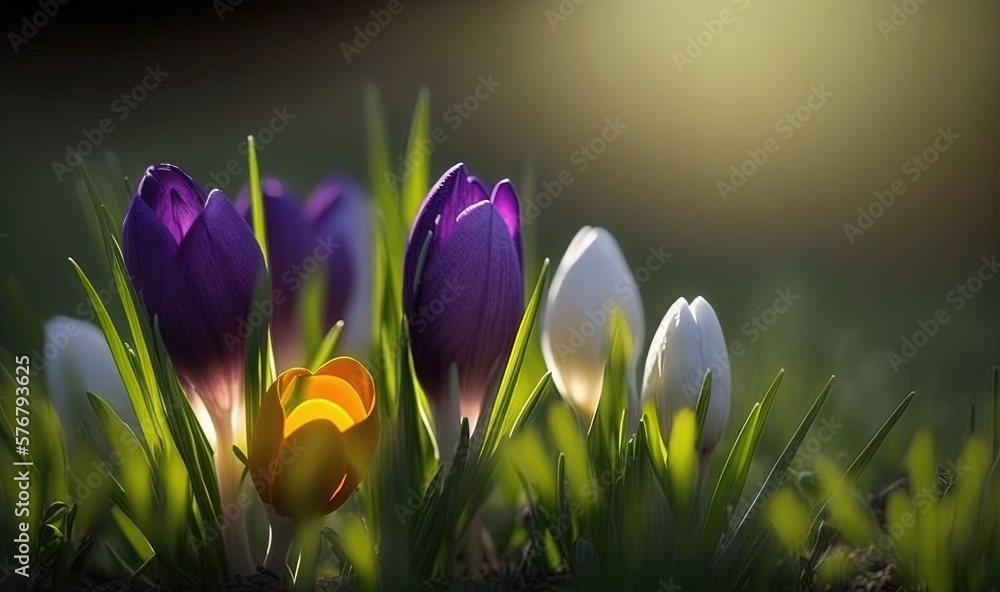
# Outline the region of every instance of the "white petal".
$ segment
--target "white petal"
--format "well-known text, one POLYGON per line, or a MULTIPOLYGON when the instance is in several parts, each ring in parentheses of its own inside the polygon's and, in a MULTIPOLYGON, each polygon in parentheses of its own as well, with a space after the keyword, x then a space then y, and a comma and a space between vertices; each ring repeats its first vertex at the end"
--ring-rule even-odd
POLYGON ((699 296, 692 302, 691 309, 699 328, 702 363, 702 374, 707 369, 712 370, 712 394, 701 440, 702 449, 712 450, 722 437, 728 421, 730 410, 731 382, 731 370, 727 347, 722 329, 715 311, 705 299, 699 296))
POLYGON ((699 344, 699 334, 695 319, 685 298, 679 298, 668 310, 657 329, 647 357, 642 390, 644 400, 651 400, 656 407, 663 437, 667 441, 673 416, 682 408, 695 406, 702 376, 698 369, 701 365, 701 356, 699 344))

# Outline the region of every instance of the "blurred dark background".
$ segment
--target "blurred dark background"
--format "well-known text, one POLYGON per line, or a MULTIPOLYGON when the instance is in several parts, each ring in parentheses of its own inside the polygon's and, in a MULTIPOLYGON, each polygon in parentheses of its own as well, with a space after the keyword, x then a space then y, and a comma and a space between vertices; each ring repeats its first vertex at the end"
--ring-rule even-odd
POLYGON ((858 2, 768 3, 758 0, 683 3, 670 0, 553 0, 512 2, 414 0, 320 3, 207 0, 196 3, 106 3, 70 0, 32 31, 24 25, 47 3, 3 1, 0 31, 5 35, 0 68, 0 271, 21 283, 37 316, 71 314, 84 297, 66 257, 100 274, 71 173, 58 179, 53 167, 107 117, 114 123, 86 160, 92 172, 106 171, 104 154, 113 150, 134 182, 151 162, 173 161, 206 185, 216 180, 232 198, 247 180, 241 141, 271 124, 275 108, 295 116, 259 153, 263 173, 282 176, 303 192, 334 169, 366 178, 362 98, 367 83, 378 85, 390 116, 395 152, 404 146, 414 101, 421 84, 430 88, 432 123, 448 136, 432 153, 434 179, 458 160, 487 180, 522 179, 527 165, 535 171, 536 186, 518 188, 531 197, 569 168, 574 178, 531 225, 539 254, 557 261, 580 225, 604 225, 616 235, 634 268, 642 266, 653 247, 673 254, 643 285, 648 337, 675 298, 703 295, 716 307, 729 341, 740 341, 747 352, 733 360, 734 402, 730 437, 781 366, 789 372, 774 415, 787 423, 769 438, 778 446, 831 373, 840 380, 824 416, 849 426, 822 453, 853 455, 909 389, 919 394, 880 458, 896 467, 915 425, 933 424, 953 455, 968 428, 970 404, 978 401, 981 425, 987 425, 991 365, 1000 363, 1000 277, 989 280, 959 309, 951 295, 997 253, 1000 206, 997 2, 858 2), (906 364, 893 368, 888 358, 942 307, 950 318, 906 364), (897 179, 907 188, 863 233, 849 236, 844 224, 860 225, 858 207, 867 208, 897 179), (740 188, 723 198, 719 187, 771 138, 772 152, 740 188), (959 137, 915 178, 910 158, 923 153, 948 126, 959 137), (601 136, 608 118, 625 126, 581 172, 580 147, 601 136), (168 74, 122 117, 120 96, 143 82, 148 67, 168 74), (787 312, 766 313, 781 288, 799 297, 787 312), (242 170, 228 184, 218 182, 231 160, 242 170), (761 316, 774 320, 764 332, 746 329, 761 316), (454 103, 478 104, 462 118, 454 103), (828 93, 823 102, 808 99, 816 88, 828 93), (357 42, 366 26, 377 35, 357 42), (798 109, 799 121, 780 123, 798 109))

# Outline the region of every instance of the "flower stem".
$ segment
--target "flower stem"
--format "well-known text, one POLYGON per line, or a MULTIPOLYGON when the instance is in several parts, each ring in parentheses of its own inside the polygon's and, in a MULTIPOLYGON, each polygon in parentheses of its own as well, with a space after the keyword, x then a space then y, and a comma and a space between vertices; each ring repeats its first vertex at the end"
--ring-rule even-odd
POLYGON ((233 452, 234 436, 230 418, 226 416, 219 418, 212 418, 217 437, 217 448, 215 452, 216 466, 224 528, 224 539, 230 576, 254 574, 255 569, 250 552, 249 543, 244 516, 245 504, 241 505, 239 491, 243 467, 233 452))
POLYGON ((304 520, 299 523, 298 533, 298 544, 300 551, 300 556, 295 578, 294 592, 311 592, 315 589, 316 571, 320 547, 320 532, 324 524, 325 516, 304 520))
POLYGON ((295 523, 282 517, 275 516, 270 520, 270 539, 266 557, 264 561, 263 567, 280 578, 284 576, 286 559, 290 548, 295 536, 295 523))

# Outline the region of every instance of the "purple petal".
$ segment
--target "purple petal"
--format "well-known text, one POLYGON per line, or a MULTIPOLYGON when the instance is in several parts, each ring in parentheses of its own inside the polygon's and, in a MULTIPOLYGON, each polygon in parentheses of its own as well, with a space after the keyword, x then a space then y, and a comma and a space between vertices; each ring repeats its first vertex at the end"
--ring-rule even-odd
POLYGON ((450 364, 455 363, 458 369, 460 390, 464 399, 476 399, 481 405, 483 395, 498 371, 502 371, 523 313, 523 288, 520 267, 515 247, 504 221, 497 211, 484 201, 469 208, 459 216, 449 237, 436 245, 433 257, 428 257, 410 320, 415 370, 430 398, 443 397, 450 364))
POLYGON ((331 217, 338 218, 343 215, 344 209, 352 209, 366 202, 364 191, 357 183, 348 177, 334 174, 327 177, 320 182, 313 190, 304 206, 304 215, 307 221, 315 226, 322 225, 331 217))
MULTIPOLYGON (((191 335, 177 338, 181 343, 178 353, 171 352, 175 359, 183 365, 199 369, 199 375, 191 381, 223 380, 238 383, 242 374, 245 341, 242 337, 251 307, 256 279, 263 269, 263 257, 250 228, 222 193, 216 190, 209 195, 203 215, 194 222, 181 245, 178 255, 178 264, 186 281, 186 289, 194 303, 194 311, 183 305, 183 314, 192 315, 179 325, 191 335)), ((207 406, 228 409, 233 401, 223 400, 209 401, 200 393, 207 406)))
POLYGON ((456 185, 462 186, 466 185, 466 172, 463 164, 459 163, 447 171, 438 181, 424 200, 412 226, 404 258, 403 297, 404 310, 408 315, 412 309, 417 268, 424 245, 430 235, 436 230, 443 211, 448 203, 452 198, 456 185))
POLYGON ((452 191, 441 211, 440 218, 434 233, 434 243, 439 244, 450 237, 459 217, 473 205, 488 200, 486 188, 480 181, 470 177, 465 177, 465 170, 463 166, 462 176, 456 179, 456 183, 452 187, 452 191))
POLYGON ((122 249, 125 266, 131 278, 134 287, 142 299, 150 315, 162 313, 162 304, 170 301, 169 293, 176 290, 177 274, 176 259, 179 248, 173 237, 145 201, 134 196, 123 220, 122 241, 122 249))
POLYGON ((517 251, 518 259, 523 268, 523 254, 520 227, 519 200, 511 181, 505 179, 495 186, 490 200, 497 211, 503 219, 514 242, 517 251))
POLYGON ((181 241, 195 220, 201 213, 207 199, 203 188, 177 166, 169 164, 157 164, 148 168, 138 188, 138 195, 149 207, 168 230, 176 243, 181 241))
MULTIPOLYGON (((298 203, 298 197, 291 187, 281 181, 280 179, 272 177, 266 177, 261 182, 262 192, 264 196, 268 196, 292 199, 298 203)), ((247 183, 241 189, 235 201, 237 212, 249 221, 250 209, 250 187, 247 183)))
POLYGON ((336 260, 349 262, 350 270, 334 271, 330 278, 336 285, 327 286, 331 294, 339 293, 347 300, 341 305, 336 297, 328 299, 327 318, 332 319, 331 323, 343 318, 346 322, 338 344, 346 353, 360 356, 369 354, 371 339, 371 305, 373 286, 372 263, 373 238, 370 205, 362 187, 350 178, 343 175, 330 175, 318 184, 304 206, 305 216, 319 236, 330 234, 341 239, 346 256, 338 256, 336 260))
POLYGON ((330 326, 342 318, 353 326, 367 326, 366 320, 348 318, 348 307, 356 297, 370 298, 370 289, 359 295, 360 285, 359 279, 366 276, 364 269, 370 266, 370 253, 371 229, 367 201, 361 188, 352 179, 339 175, 331 175, 319 183, 310 196, 304 208, 305 218, 312 226, 324 254, 328 254, 327 267, 326 321, 330 326))
POLYGON ((187 280, 179 266, 179 247, 172 236, 143 199, 134 197, 123 222, 122 243, 123 257, 134 287, 138 293, 151 320, 158 319, 160 330, 178 375, 186 385, 198 384, 202 366, 202 344, 212 342, 208 328, 198 320, 200 315, 196 298, 187 287, 187 280))
MULTIPOLYGON (((301 354, 302 341, 301 324, 298 314, 298 291, 302 285, 302 269, 315 250, 315 236, 313 230, 302 216, 300 204, 293 199, 277 194, 265 193, 263 200, 264 207, 270 270, 274 293, 281 296, 274 298, 275 307, 271 323, 276 354, 282 367, 302 365, 301 354)), ((252 217, 248 211, 246 217, 247 223, 252 225, 252 217)))
POLYGON ((489 193, 487 187, 478 177, 470 175, 468 178, 468 182, 470 186, 470 189, 473 193, 473 199, 472 203, 477 203, 480 201, 484 201, 489 200, 489 193))

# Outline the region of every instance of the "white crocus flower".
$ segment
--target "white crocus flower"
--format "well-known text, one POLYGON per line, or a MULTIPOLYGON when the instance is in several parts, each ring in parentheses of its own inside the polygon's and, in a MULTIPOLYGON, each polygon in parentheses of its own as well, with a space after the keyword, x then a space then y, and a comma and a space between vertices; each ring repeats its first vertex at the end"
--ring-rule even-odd
POLYGON ((646 361, 642 391, 643 401, 652 401, 656 408, 664 442, 668 442, 672 418, 683 407, 696 408, 703 378, 707 370, 712 371, 712 386, 710 402, 699 445, 703 466, 723 435, 730 413, 731 371, 725 339, 716 313, 707 301, 699 296, 690 304, 683 298, 679 298, 668 310, 654 335, 646 361))
POLYGON ((64 316, 56 316, 47 321, 44 326, 45 345, 43 351, 45 355, 44 377, 52 402, 58 413, 65 433, 70 434, 85 426, 97 443, 103 440, 92 408, 86 393, 90 392, 102 398, 135 431, 138 423, 123 383, 102 330, 89 322, 64 316))
POLYGON ((628 403, 630 424, 638 412, 638 397, 634 382, 636 359, 644 342, 644 314, 638 286, 617 242, 606 229, 586 226, 582 228, 573 239, 555 272, 546 302, 543 321, 542 350, 545 361, 562 396, 571 403, 588 426, 597 408, 602 388, 604 370, 611 348, 611 320, 617 309, 628 325, 633 342, 632 355, 628 365, 631 384, 628 403))

